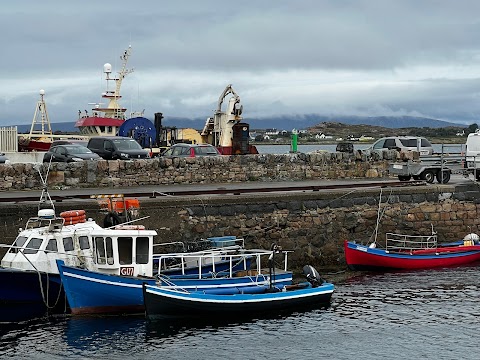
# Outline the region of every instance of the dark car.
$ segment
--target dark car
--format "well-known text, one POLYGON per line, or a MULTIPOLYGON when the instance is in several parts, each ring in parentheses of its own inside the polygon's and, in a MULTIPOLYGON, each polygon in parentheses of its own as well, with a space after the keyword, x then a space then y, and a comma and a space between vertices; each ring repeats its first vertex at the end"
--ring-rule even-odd
POLYGON ((100 137, 92 137, 89 141, 87 147, 92 151, 96 153, 104 159, 109 160, 114 160, 118 159, 122 160, 145 159, 150 158, 150 154, 147 150, 143 149, 135 139, 127 137, 115 136, 102 136, 100 137))
POLYGON ((210 156, 219 156, 221 155, 217 149, 217 148, 212 145, 208 144, 189 144, 181 143, 173 145, 162 153, 162 156, 169 157, 187 157, 210 156))
POLYGON ((90 150, 86 147, 81 145, 71 145, 67 144, 63 145, 52 146, 44 155, 43 162, 72 162, 88 160, 97 160, 101 157, 90 150))

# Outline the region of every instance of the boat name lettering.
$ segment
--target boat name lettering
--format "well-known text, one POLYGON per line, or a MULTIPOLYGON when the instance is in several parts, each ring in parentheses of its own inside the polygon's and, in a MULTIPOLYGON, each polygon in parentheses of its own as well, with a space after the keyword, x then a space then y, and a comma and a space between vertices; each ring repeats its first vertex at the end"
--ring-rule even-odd
POLYGON ((125 276, 134 276, 134 267, 121 267, 120 270, 120 275, 125 276))

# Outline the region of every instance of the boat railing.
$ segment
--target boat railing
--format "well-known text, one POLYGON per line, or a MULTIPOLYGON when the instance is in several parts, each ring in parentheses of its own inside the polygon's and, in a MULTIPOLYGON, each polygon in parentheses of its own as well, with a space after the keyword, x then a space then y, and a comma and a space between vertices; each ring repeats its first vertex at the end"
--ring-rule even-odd
POLYGON ((283 254, 282 260, 284 264, 284 271, 287 271, 288 253, 292 251, 284 251, 276 252, 265 250, 252 250, 228 248, 229 249, 219 249, 208 251, 204 251, 193 253, 180 253, 164 254, 154 255, 159 262, 158 273, 159 277, 166 275, 168 276, 168 270, 174 269, 178 269, 182 276, 185 275, 188 265, 198 267, 198 272, 194 275, 200 279, 205 275, 204 267, 208 267, 211 276, 224 276, 233 277, 236 272, 252 270, 260 275, 262 268, 262 264, 267 263, 268 259, 272 258, 272 254, 283 254), (228 263, 227 269, 217 271, 217 266, 220 261, 224 263, 228 263), (255 269, 249 268, 250 260, 255 263, 255 269), (171 262, 175 265, 168 266, 171 262))
POLYGON ((433 248, 437 248, 438 243, 436 234, 426 236, 418 235, 409 235, 393 233, 386 233, 386 250, 391 251, 400 251, 422 249, 433 248))
POLYGON ((29 218, 26 224, 25 228, 28 229, 33 229, 43 227, 47 227, 49 231, 57 230, 61 230, 64 224, 64 219, 60 217, 47 218, 41 217, 31 217, 33 218, 29 218))
POLYGON ((159 248, 171 246, 176 246, 182 250, 176 252, 195 252, 208 251, 214 249, 237 249, 245 247, 244 238, 239 238, 227 236, 221 237, 213 237, 205 239, 201 239, 193 241, 176 241, 172 242, 155 244, 153 245, 154 249, 159 248))

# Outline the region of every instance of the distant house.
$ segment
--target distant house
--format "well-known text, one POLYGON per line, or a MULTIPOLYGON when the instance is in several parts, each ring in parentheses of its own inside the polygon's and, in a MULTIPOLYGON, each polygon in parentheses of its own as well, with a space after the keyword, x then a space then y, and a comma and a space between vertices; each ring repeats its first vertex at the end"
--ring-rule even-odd
POLYGON ((327 135, 326 135, 322 133, 321 134, 317 134, 315 135, 315 139, 320 140, 332 139, 334 137, 327 135))
POLYGON ((272 128, 270 129, 266 129, 265 134, 268 135, 274 135, 274 136, 279 134, 279 132, 276 128, 272 128))

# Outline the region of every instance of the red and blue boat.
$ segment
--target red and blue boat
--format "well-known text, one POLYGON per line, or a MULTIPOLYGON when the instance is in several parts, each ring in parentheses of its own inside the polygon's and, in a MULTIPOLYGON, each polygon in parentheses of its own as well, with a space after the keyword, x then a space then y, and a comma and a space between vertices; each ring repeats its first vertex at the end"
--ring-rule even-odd
POLYGON ((386 238, 385 247, 380 248, 376 242, 369 245, 363 245, 355 242, 347 241, 344 242, 345 257, 348 267, 353 270, 378 270, 401 269, 426 269, 430 268, 458 266, 475 262, 480 260, 480 245, 479 236, 475 234, 468 234, 463 240, 446 244, 439 244, 437 240, 437 235, 433 234, 429 236, 413 236, 390 233, 386 233, 386 238))

